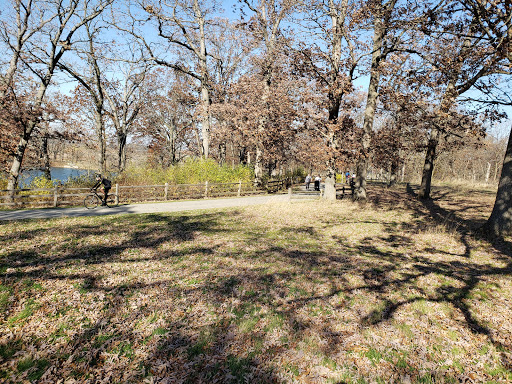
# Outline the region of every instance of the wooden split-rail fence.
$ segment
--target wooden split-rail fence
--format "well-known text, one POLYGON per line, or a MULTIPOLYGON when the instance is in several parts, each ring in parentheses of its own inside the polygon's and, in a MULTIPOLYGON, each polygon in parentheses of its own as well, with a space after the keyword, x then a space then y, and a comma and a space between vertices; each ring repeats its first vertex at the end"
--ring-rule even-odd
MULTIPOLYGON (((262 187, 256 187, 252 182, 216 183, 205 182, 198 184, 171 184, 167 183, 160 185, 131 185, 131 186, 115 184, 108 195, 114 195, 117 203, 127 203, 157 201, 183 200, 207 198, 244 196, 268 193, 275 193, 286 190, 287 182, 283 180, 273 180, 268 182, 262 187)), ((63 186, 56 186, 52 188, 28 189, 16 189, 13 194, 8 190, 0 190, 0 208, 11 209, 15 208, 73 206, 82 205, 84 199, 90 192, 91 188, 74 188, 63 186)), ((97 193, 102 196, 101 187, 97 193)))
MULTIPOLYGON (((323 197, 324 191, 324 185, 321 186, 320 190, 315 190, 312 183, 309 189, 305 189, 303 184, 297 185, 288 189, 288 192, 290 200, 313 199, 318 199, 323 197)), ((354 189, 352 185, 343 183, 335 183, 336 194, 336 198, 341 199, 347 196, 354 196, 354 189)))

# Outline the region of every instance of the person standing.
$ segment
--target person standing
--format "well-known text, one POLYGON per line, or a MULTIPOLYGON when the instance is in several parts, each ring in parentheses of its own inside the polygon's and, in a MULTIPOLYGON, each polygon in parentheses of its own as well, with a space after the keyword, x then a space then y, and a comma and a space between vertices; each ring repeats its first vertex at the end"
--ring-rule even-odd
POLYGON ((305 179, 305 186, 306 190, 309 190, 310 188, 310 183, 312 179, 311 175, 309 174, 308 174, 305 179))
POLYGON ((318 175, 315 177, 314 184, 314 188, 316 191, 320 191, 320 183, 321 179, 320 175, 318 175))

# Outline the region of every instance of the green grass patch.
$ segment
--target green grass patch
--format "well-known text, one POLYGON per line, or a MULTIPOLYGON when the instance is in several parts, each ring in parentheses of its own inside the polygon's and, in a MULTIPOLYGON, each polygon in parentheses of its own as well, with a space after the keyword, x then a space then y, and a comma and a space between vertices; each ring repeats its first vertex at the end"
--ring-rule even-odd
POLYGON ((379 351, 373 348, 371 348, 363 354, 370 360, 373 365, 375 365, 380 362, 381 359, 383 359, 383 354, 379 351))
POLYGON ((227 359, 227 366, 230 372, 231 376, 234 376, 231 380, 232 383, 245 383, 247 374, 250 372, 251 360, 247 358, 243 358, 234 356, 230 354, 227 359))
POLYGON ((187 354, 190 360, 195 357, 205 353, 213 340, 213 335, 211 331, 202 329, 200 332, 198 339, 191 345, 187 349, 187 354))
POLYGON ((50 364, 47 360, 43 359, 39 360, 36 360, 31 357, 27 357, 18 362, 17 367, 18 372, 30 371, 28 374, 28 378, 30 381, 39 380, 44 373, 47 368, 50 364))
POLYGON ((8 308, 9 304, 9 299, 12 294, 12 288, 7 286, 3 285, 0 284, 0 313, 2 313, 8 308))
POLYGON ((8 323, 11 325, 20 321, 22 321, 32 316, 34 313, 39 307, 39 303, 38 303, 33 299, 29 299, 22 310, 17 314, 9 318, 8 323))

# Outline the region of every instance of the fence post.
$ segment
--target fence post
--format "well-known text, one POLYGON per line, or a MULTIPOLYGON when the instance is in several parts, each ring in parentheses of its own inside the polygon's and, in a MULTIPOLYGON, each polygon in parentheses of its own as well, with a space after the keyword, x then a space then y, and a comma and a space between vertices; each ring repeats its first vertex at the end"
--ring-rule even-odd
POLYGON ((116 183, 115 188, 115 203, 116 205, 119 204, 119 185, 120 184, 116 183))
POLYGON ((205 191, 204 198, 207 199, 208 197, 208 181, 205 181, 205 191))
POLYGON ((58 203, 58 186, 55 186, 54 189, 54 197, 53 206, 56 207, 57 207, 58 203))
POLYGON ((238 188, 237 197, 240 197, 241 195, 242 180, 239 180, 239 184, 238 188))
POLYGON ((167 201, 168 199, 168 193, 169 185, 166 181, 164 191, 164 200, 167 201))

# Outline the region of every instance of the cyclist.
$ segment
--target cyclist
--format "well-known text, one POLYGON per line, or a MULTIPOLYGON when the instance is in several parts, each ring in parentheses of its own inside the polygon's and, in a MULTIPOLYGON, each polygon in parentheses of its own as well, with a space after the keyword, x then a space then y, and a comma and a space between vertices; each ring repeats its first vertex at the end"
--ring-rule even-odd
POLYGON ((103 185, 104 194, 104 198, 101 205, 106 206, 107 197, 109 192, 111 188, 111 181, 103 177, 102 176, 101 174, 97 173, 95 176, 96 180, 96 184, 91 188, 95 190, 101 185, 103 185))

